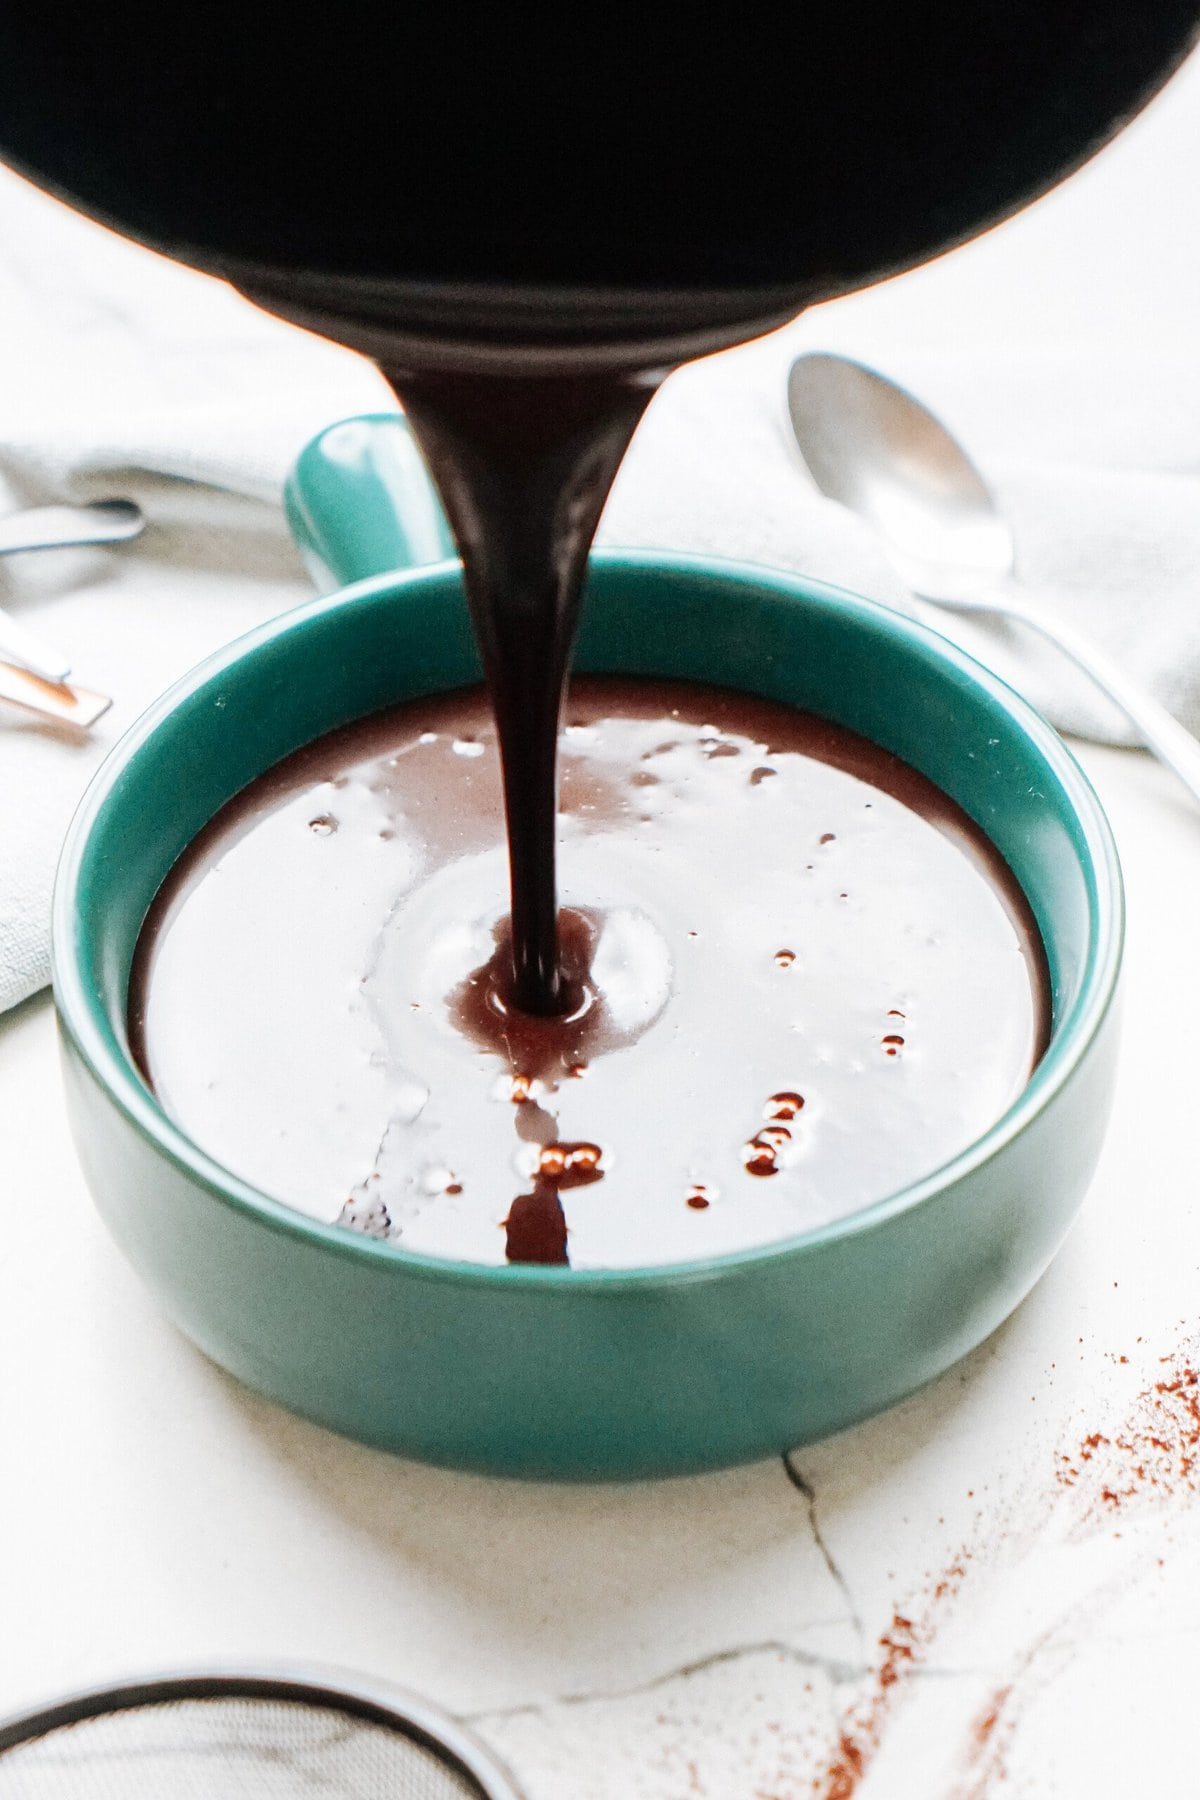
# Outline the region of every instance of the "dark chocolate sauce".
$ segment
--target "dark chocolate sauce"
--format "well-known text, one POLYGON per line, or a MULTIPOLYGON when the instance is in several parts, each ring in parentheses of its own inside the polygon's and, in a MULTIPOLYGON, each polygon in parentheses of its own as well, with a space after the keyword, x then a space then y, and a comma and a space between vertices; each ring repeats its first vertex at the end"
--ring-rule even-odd
POLYGON ((512 1262, 566 1265, 569 1261, 567 1246, 568 1230, 556 1183, 539 1178, 535 1180, 532 1192, 515 1197, 505 1221, 507 1261, 512 1262))
POLYGON ((603 920, 589 909, 567 908, 556 918, 558 958, 558 1011, 549 1015, 524 1010, 515 1000, 513 989, 513 933, 511 919, 503 919, 494 930, 494 947, 486 962, 469 975, 451 1001, 458 1028, 484 1048, 501 1048, 514 1069, 516 1082, 554 1081, 571 1067, 584 1068, 598 1035, 611 1031, 593 981, 592 962, 603 920))
POLYGON ((440 489, 464 564, 465 585, 499 737, 508 836, 511 908, 505 956, 510 965, 509 998, 515 1007, 536 1015, 568 1013, 572 1006, 570 984, 561 965, 556 877, 557 733, 592 537, 619 463, 657 381, 650 375, 503 376, 426 373, 394 376, 407 415, 440 489))
POLYGON ((131 1035, 143 1070, 190 1136, 233 1171, 301 1209, 423 1252, 459 1259, 615 1266, 682 1260, 771 1241, 856 1210, 940 1165, 987 1129, 1021 1090, 1046 1038, 1047 986, 1037 930, 1009 870, 964 813, 920 775, 866 740, 772 701, 687 683, 594 677, 572 683, 560 740, 563 1015, 535 1016, 510 1003, 500 756, 486 697, 479 689, 420 701, 330 735, 280 765, 231 802, 182 857, 157 899, 140 941, 132 982, 131 1035))

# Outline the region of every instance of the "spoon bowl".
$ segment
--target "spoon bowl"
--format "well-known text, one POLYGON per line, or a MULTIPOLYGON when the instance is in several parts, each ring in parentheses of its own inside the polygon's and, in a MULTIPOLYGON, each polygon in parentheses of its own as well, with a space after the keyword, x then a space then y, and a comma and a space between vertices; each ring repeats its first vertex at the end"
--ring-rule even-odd
POLYGON ((1200 743, 1083 632, 1046 614, 1022 595, 1014 582, 1015 550, 1012 532, 983 476, 951 434, 914 396, 874 370, 833 353, 809 353, 795 360, 788 378, 788 404, 794 435, 804 462, 821 494, 847 507, 874 528, 902 580, 919 599, 959 612, 978 612, 1017 620, 1058 646, 1127 717, 1146 745, 1200 801, 1200 743))
POLYGON ((1012 576, 1015 560, 1013 537, 983 476, 941 423, 910 394, 867 367, 830 353, 799 357, 789 373, 788 398, 793 427, 804 461, 822 493, 849 508, 874 526, 905 583, 924 598, 956 600, 1012 576))

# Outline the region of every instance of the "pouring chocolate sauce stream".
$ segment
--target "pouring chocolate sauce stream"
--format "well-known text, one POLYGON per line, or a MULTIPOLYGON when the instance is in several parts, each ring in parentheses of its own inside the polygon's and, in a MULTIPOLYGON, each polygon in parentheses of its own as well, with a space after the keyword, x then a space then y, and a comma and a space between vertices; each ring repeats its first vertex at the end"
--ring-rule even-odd
POLYGON ((586 375, 569 378, 400 373, 393 378, 408 418, 435 474, 464 563, 467 595, 495 717, 502 764, 510 863, 512 1002, 524 1012, 549 1016, 571 1004, 561 965, 556 874, 557 742, 563 699, 577 627, 589 546, 616 470, 657 381, 653 375, 586 375))

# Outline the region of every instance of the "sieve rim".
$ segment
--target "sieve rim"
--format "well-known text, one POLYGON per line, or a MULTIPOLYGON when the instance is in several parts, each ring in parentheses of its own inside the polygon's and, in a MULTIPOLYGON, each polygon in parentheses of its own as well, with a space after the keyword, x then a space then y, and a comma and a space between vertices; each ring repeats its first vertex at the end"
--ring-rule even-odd
POLYGON ((466 1726, 434 1703, 405 1688, 345 1671, 304 1665, 238 1666, 174 1669, 156 1674, 128 1677, 105 1685, 75 1690, 0 1719, 0 1763, 9 1751, 32 1744, 58 1730, 111 1714, 186 1700, 242 1699, 287 1702, 335 1711, 406 1737, 473 1779, 487 1800, 527 1800, 508 1770, 466 1726))

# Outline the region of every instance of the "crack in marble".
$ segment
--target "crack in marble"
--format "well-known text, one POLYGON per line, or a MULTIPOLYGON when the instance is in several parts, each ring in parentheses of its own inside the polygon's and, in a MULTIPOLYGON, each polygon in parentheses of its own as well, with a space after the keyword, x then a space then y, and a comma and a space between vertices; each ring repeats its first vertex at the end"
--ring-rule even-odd
MULTIPOLYGON (((538 1701, 449 1713, 456 1723, 474 1728, 521 1718, 546 1717, 559 1707, 568 1708, 639 1698, 678 1681, 686 1681, 708 1671, 759 1655, 778 1655, 800 1667, 818 1670, 826 1675, 833 1689, 868 1681, 876 1674, 873 1664, 858 1665, 805 1650, 779 1639, 766 1639, 714 1652, 664 1671, 641 1683, 622 1688, 573 1691, 538 1701)), ((940 1667, 918 1668, 909 1671, 907 1679, 914 1681, 952 1681, 975 1677, 976 1672, 967 1668, 940 1667)))
POLYGON ((799 1666, 820 1671, 838 1686, 864 1679, 870 1673, 868 1669, 808 1651, 779 1639, 768 1639, 713 1652, 659 1673, 644 1682, 621 1688, 571 1692, 552 1697, 542 1702, 523 1702, 512 1705, 453 1714, 458 1723, 469 1725, 547 1713, 556 1707, 569 1707, 634 1698, 653 1692, 676 1681, 686 1681, 709 1670, 757 1655, 778 1655, 799 1666))
POLYGON ((792 1460, 793 1451, 783 1452, 781 1460, 787 1480, 805 1500, 809 1523, 815 1544, 835 1585, 845 1601, 850 1624, 855 1634, 864 1664, 867 1660, 867 1637, 863 1620, 846 1577, 834 1557, 822 1532, 817 1512, 817 1500, 814 1488, 792 1460))
MULTIPOLYGON (((819 1671, 826 1676, 833 1694, 838 1689, 875 1680, 878 1671, 863 1619, 847 1579, 828 1546, 820 1526, 815 1489, 792 1460, 793 1452, 785 1452, 780 1459, 789 1484, 804 1498, 813 1541, 847 1610, 835 1621, 811 1621, 816 1624, 849 1622, 860 1648, 860 1660, 852 1662, 810 1651, 780 1639, 765 1639, 720 1650, 683 1663, 628 1687, 573 1691, 535 1701, 457 1712, 452 1715, 462 1725, 481 1726, 522 1718, 547 1718, 554 1710, 638 1698, 679 1681, 756 1656, 777 1655, 801 1667, 819 1671)), ((978 1680, 981 1671, 973 1666, 940 1664, 910 1667, 905 1678, 919 1684, 978 1680)))

